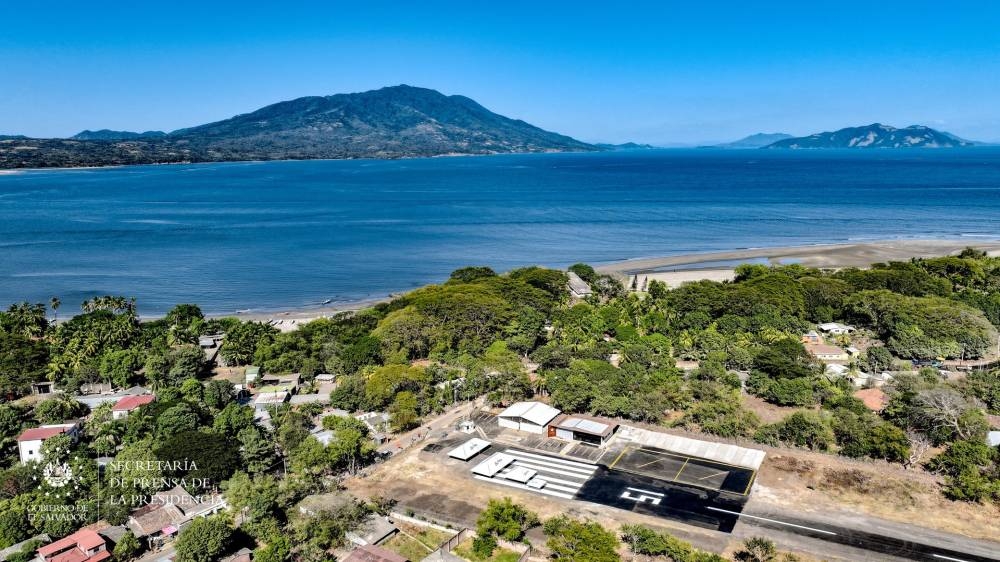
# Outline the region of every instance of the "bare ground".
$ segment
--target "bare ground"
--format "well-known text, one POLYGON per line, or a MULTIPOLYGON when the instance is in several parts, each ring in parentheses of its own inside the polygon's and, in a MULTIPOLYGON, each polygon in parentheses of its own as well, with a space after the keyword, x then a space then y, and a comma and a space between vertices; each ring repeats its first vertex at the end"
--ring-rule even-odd
POLYGON ((972 538, 994 540, 1000 533, 1000 508, 994 504, 980 504, 947 500, 941 493, 939 479, 934 475, 889 464, 857 461, 820 453, 770 449, 758 476, 750 505, 781 506, 803 513, 815 513, 830 516, 838 513, 846 517, 869 516, 962 535, 972 538))

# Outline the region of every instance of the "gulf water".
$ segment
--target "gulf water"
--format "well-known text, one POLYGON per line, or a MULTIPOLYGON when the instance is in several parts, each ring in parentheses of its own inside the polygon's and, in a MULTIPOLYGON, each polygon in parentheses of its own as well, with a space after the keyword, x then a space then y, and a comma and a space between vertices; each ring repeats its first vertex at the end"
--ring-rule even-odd
POLYGON ((387 161, 295 161, 182 165, 40 171, 0 175, 0 307, 16 301, 46 302, 57 295, 68 312, 89 296, 109 294, 137 297, 142 315, 158 315, 180 302, 199 303, 206 312, 265 311, 375 298, 446 279, 450 270, 467 265, 488 265, 499 271, 531 264, 560 267, 579 261, 596 264, 632 258, 747 248, 898 238, 1000 238, 1000 147, 949 150, 731 151, 704 149, 440 158, 387 161))

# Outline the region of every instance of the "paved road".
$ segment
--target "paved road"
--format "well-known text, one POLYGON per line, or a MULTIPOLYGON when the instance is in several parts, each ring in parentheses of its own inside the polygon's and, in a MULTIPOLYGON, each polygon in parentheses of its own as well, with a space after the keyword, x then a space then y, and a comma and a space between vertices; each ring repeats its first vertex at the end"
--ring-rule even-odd
MULTIPOLYGON (((910 540, 856 529, 833 525, 823 522, 778 514, 750 512, 740 513, 740 520, 745 524, 774 529, 858 548, 877 553, 918 561, 941 562, 1000 562, 1000 552, 993 556, 960 551, 914 540, 910 540)), ((918 534, 919 530, 911 527, 912 534, 918 534)))

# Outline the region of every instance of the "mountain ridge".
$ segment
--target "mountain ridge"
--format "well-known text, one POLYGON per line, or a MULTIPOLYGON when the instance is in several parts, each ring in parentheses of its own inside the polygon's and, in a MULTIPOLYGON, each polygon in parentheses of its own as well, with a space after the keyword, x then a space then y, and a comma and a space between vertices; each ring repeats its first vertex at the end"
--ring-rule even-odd
POLYGON ((464 154, 475 155, 505 153, 579 151, 598 151, 599 147, 492 112, 470 98, 459 95, 446 96, 435 90, 405 85, 398 85, 364 92, 323 96, 307 96, 275 103, 219 121, 173 131, 160 137, 110 138, 128 131, 88 131, 103 137, 99 139, 21 139, 0 141, 0 168, 53 167, 292 159, 397 158, 464 154))
POLYGON ((84 130, 69 138, 72 140, 127 140, 149 138, 160 138, 165 137, 167 133, 160 131, 147 131, 143 132, 119 131, 107 129, 93 130, 84 130))
POLYGON ((708 148, 744 149, 757 148, 767 146, 781 140, 792 138, 795 136, 785 133, 755 133, 734 141, 712 145, 708 148))
POLYGON ((955 148, 972 146, 977 143, 921 125, 915 125, 899 128, 879 123, 874 123, 866 126, 848 127, 833 131, 828 131, 807 136, 784 139, 762 147, 768 149, 815 149, 848 148, 854 149, 869 148, 955 148))

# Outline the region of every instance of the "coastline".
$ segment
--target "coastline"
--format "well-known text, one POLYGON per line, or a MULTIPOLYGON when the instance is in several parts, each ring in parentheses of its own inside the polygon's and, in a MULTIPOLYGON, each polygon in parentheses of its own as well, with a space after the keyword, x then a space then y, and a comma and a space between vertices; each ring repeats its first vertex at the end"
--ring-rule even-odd
POLYGON ((955 254, 970 246, 986 251, 990 256, 1000 256, 1000 239, 974 238, 953 239, 905 239, 741 249, 739 250, 632 259, 601 265, 594 268, 599 272, 612 275, 627 283, 636 275, 645 279, 662 281, 672 288, 686 282, 703 280, 724 281, 733 279, 735 266, 741 263, 759 263, 773 265, 794 264, 823 269, 838 269, 850 267, 866 267, 875 263, 933 257, 955 254))
POLYGON ((124 164, 106 164, 71 166, 28 167, 14 168, 0 168, 0 175, 30 172, 89 170, 96 170, 135 167, 193 165, 270 163, 316 161, 334 162, 349 161, 388 161, 466 157, 483 157, 517 155, 546 154, 582 154, 606 152, 612 151, 601 149, 594 150, 551 150, 477 153, 447 153, 424 155, 409 155, 394 157, 380 157, 376 156, 331 158, 297 158, 214 160, 183 161, 171 162, 155 162, 124 164))
MULTIPOLYGON (((797 263, 807 267, 826 269, 838 269, 848 267, 867 267, 874 263, 893 261, 906 261, 915 257, 935 257, 957 253, 970 246, 983 250, 993 256, 1000 256, 1000 239, 975 239, 909 240, 890 240, 756 248, 632 259, 595 266, 598 272, 614 275, 627 284, 634 275, 647 280, 660 280, 672 288, 686 282, 708 280, 720 282, 733 279, 735 266, 740 263, 785 264, 797 263), (721 267, 720 262, 732 262, 721 267)), ((386 296, 305 308, 282 308, 274 310, 251 310, 245 313, 205 314, 209 318, 231 317, 270 323, 283 332, 291 331, 308 322, 346 312, 359 311, 391 300, 399 294, 393 293, 386 296)), ((150 320, 156 318, 151 316, 143 319, 150 320)))

